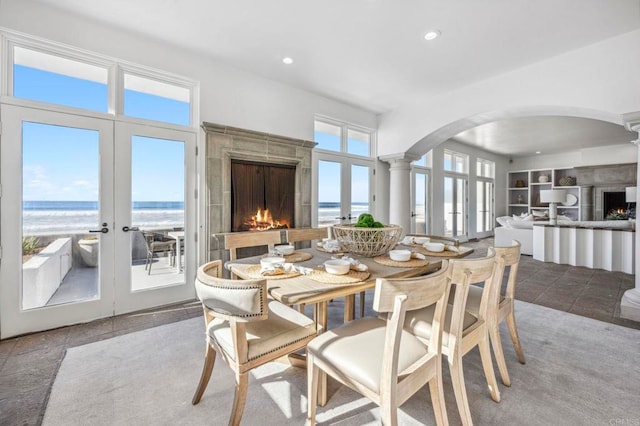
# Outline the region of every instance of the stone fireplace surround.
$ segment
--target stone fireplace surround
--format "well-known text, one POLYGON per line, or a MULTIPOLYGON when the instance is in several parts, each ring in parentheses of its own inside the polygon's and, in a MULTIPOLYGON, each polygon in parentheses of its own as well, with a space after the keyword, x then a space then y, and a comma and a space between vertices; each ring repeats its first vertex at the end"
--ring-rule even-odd
MULTIPOLYGON (((206 135, 206 188, 205 201, 206 205, 205 224, 205 235, 209 236, 207 260, 229 260, 224 248, 224 234, 231 231, 231 160, 242 160, 281 165, 295 165, 295 228, 311 227, 312 205, 312 150, 316 143, 312 141, 302 140, 212 123, 204 122, 202 127, 206 135)), ((281 241, 285 241, 284 230, 281 241)))
POLYGON ((636 186, 637 166, 636 162, 629 164, 622 164, 580 167, 576 168, 577 174, 577 183, 581 188, 581 194, 580 199, 582 215, 581 221, 589 221, 593 220, 598 221, 604 220, 605 213, 603 208, 604 204, 604 192, 624 192, 626 187, 632 186, 636 186))

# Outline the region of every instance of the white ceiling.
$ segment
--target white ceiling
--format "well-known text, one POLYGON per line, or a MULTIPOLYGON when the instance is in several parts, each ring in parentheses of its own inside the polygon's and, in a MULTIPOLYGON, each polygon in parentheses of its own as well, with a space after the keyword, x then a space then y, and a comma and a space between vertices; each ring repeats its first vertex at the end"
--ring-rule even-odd
MULTIPOLYGON (((457 0, 453 1, 431 0, 234 0, 38 0, 67 11, 207 55, 223 63, 378 113, 386 112, 406 103, 441 93, 636 29, 640 27, 640 0, 457 0), (430 29, 439 29, 443 35, 434 41, 426 42, 422 36, 430 29), (295 62, 288 66, 281 63, 284 56, 291 56, 295 62)), ((603 122, 590 122, 588 134, 573 126, 586 127, 585 120, 540 119, 519 119, 494 123, 460 134, 459 140, 472 144, 478 144, 494 152, 523 155, 533 147, 529 140, 542 147, 555 143, 558 133, 569 133, 584 145, 592 139, 605 143, 610 140, 606 130, 613 130, 612 137, 620 137, 619 128, 603 122), (528 136, 519 138, 521 145, 515 146, 508 141, 520 132, 519 125, 528 136), (539 125, 546 120, 551 120, 549 125, 539 125)))

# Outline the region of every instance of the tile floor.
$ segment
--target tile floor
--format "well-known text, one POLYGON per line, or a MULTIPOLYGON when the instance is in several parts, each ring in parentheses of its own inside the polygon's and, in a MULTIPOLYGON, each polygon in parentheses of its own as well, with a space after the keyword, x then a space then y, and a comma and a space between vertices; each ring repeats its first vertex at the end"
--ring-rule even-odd
MULTIPOLYGON (((50 390, 66 349, 136 331, 201 315, 201 309, 197 301, 104 319, 84 324, 8 339, 0 342, 0 425, 37 425, 41 423, 50 390)), ((530 256, 521 256, 516 297, 520 300, 640 330, 640 323, 619 318, 620 300, 625 290, 635 287, 634 275, 534 261, 530 256)), ((492 240, 487 239, 468 244, 477 247, 474 256, 483 256, 492 240)), ((330 309, 341 309, 342 303, 336 302, 330 309)), ((366 300, 371 301, 371 293, 366 300)))

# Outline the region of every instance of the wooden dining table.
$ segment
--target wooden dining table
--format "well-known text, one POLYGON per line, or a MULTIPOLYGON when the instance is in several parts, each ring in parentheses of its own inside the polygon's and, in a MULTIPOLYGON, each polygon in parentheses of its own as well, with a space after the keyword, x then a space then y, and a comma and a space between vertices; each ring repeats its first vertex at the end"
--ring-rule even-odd
MULTIPOLYGON (((450 252, 426 257, 428 264, 417 267, 399 267, 383 265, 372 258, 347 253, 346 255, 357 260, 368 267, 369 277, 359 282, 346 284, 332 284, 319 282, 310 278, 309 275, 299 275, 294 277, 282 279, 277 277, 263 276, 267 281, 270 296, 286 305, 315 305, 315 319, 320 333, 327 329, 328 315, 328 302, 336 298, 345 297, 344 310, 344 321, 348 322, 354 319, 355 296, 359 293, 375 287, 376 278, 408 278, 433 273, 441 268, 442 260, 467 256, 473 252, 473 248, 459 247, 459 253, 450 252)), ((256 279, 255 275, 249 272, 256 270, 255 265, 259 265, 262 256, 255 256, 227 262, 226 267, 233 274, 242 279, 256 279)), ((314 248, 296 250, 296 253, 306 253, 311 254, 312 258, 294 264, 311 268, 315 271, 321 270, 325 261, 336 257, 336 255, 314 248)), ((326 387, 326 377, 321 377, 321 382, 318 401, 319 405, 325 405, 327 400, 326 387)), ((411 248, 400 246, 398 248, 411 248)))

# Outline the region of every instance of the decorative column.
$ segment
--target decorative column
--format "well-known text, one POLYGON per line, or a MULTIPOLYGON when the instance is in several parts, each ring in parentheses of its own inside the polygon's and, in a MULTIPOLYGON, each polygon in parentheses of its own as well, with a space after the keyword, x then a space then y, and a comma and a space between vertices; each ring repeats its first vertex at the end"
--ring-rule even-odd
POLYGON ((419 156, 415 156, 407 153, 382 156, 380 160, 390 163, 389 203, 389 223, 401 226, 404 234, 410 233, 411 227, 411 162, 420 158, 419 156))
MULTIPOLYGON (((640 266, 640 259, 638 259, 637 252, 640 245, 640 235, 636 225, 635 240, 635 288, 627 290, 624 294, 621 300, 621 317, 636 321, 640 321, 640 276, 639 272, 640 266)), ((640 111, 632 113, 624 114, 625 126, 628 130, 638 132, 639 137, 640 135, 640 111)), ((638 165, 640 165, 640 136, 636 141, 631 141, 637 146, 637 159, 638 165)), ((640 166, 637 171, 636 184, 636 199, 639 199, 638 183, 640 183, 640 166)))

